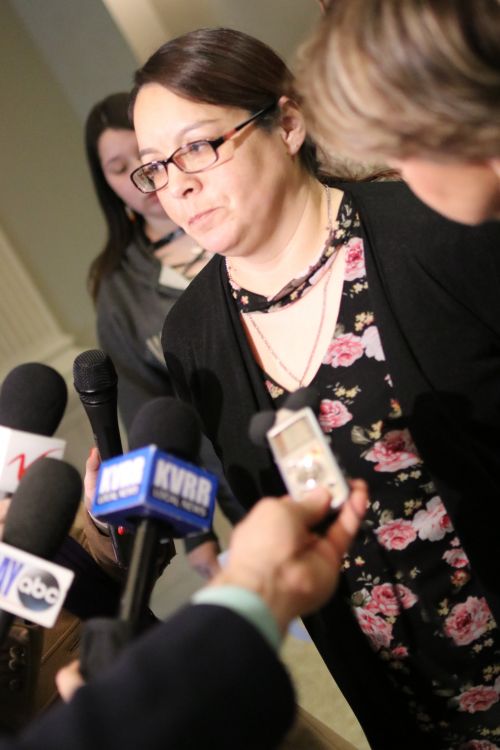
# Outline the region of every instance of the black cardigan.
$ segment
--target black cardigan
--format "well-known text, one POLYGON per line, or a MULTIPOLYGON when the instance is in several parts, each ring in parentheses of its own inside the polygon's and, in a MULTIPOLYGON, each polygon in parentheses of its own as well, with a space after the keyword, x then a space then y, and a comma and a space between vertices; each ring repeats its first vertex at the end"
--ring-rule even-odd
MULTIPOLYGON (((403 183, 379 182, 338 186, 352 193, 367 240, 365 251, 369 287, 376 320, 395 389, 421 457, 425 461, 470 560, 487 593, 489 605, 500 623, 499 581, 500 491, 500 416, 500 222, 468 227, 446 220, 420 202, 403 183)), ((169 314, 162 334, 166 361, 178 395, 196 408, 221 460, 236 497, 248 508, 265 494, 281 494, 285 490, 268 450, 252 445, 246 430, 254 412, 274 407, 253 358, 230 291, 223 260, 216 256, 190 285, 169 314)), ((396 717, 407 712, 395 710, 397 699, 343 600, 342 582, 336 595, 318 617, 309 618, 308 627, 324 659, 361 722, 372 747, 421 746, 421 735, 404 720, 398 728, 396 717), (353 675, 361 672, 371 699, 365 703, 353 675), (349 658, 342 652, 349 639, 349 658)))
MULTIPOLYGON (((415 198, 403 183, 379 182, 344 186, 354 197, 368 242, 365 250, 370 293, 381 338, 396 392, 421 455, 432 474, 454 524, 485 586, 495 595, 499 590, 500 556, 496 551, 500 534, 500 390, 500 222, 470 228, 444 219, 415 198)), ((246 429, 254 412, 273 407, 253 358, 232 299, 223 260, 217 255, 189 286, 167 317, 163 334, 166 361, 179 397, 193 404, 222 461, 232 489, 247 509, 263 495, 285 491, 268 450, 252 445, 246 429)))

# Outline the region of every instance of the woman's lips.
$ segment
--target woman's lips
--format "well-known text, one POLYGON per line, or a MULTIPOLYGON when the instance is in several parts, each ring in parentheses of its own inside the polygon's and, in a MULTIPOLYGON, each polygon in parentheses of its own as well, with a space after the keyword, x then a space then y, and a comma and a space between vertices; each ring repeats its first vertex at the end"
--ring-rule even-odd
POLYGON ((189 227, 195 226, 199 227, 209 223, 211 220, 214 213, 217 209, 216 208, 212 208, 195 214, 189 218, 188 223, 189 227))

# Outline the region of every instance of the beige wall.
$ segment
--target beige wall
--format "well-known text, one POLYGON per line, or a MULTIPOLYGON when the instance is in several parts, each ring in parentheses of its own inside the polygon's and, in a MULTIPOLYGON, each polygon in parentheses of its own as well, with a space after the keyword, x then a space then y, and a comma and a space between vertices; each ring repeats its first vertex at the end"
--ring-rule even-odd
MULTIPOLYGON (((67 40, 72 39, 76 95, 79 82, 76 76, 83 64, 82 55, 92 58, 91 44, 83 51, 73 37, 71 28, 58 28, 57 23, 52 24, 54 40, 65 40, 65 46, 54 52, 55 58, 60 50, 62 72, 66 73, 66 79, 55 76, 50 58, 42 53, 11 4, 3 0, 0 4, 0 90, 1 94, 0 157, 0 225, 63 329, 75 337, 75 343, 83 349, 94 346, 94 313, 85 285, 88 266, 104 242, 104 226, 89 177, 83 147, 83 121, 68 93, 72 78, 63 55, 71 55, 71 45, 67 40)), ((102 90, 103 82, 97 80, 100 71, 97 67, 94 95, 87 75, 82 108, 86 113, 92 103, 103 95, 127 86, 102 90)), ((130 54, 130 65, 117 76, 116 80, 129 82, 134 63, 130 54)), ((79 6, 89 8, 92 3, 106 14, 99 0, 87 0, 79 6)), ((103 55, 103 28, 100 24, 99 49, 103 55)), ((35 7, 51 4, 53 10, 61 3, 50 0, 35 7)))
POLYGON ((83 343, 93 341, 93 314, 85 287, 85 277, 89 263, 101 240, 102 229, 82 155, 81 125, 60 88, 9 6, 4 1, 0 5, 0 44, 2 60, 0 67, 0 88, 2 95, 2 116, 0 150, 0 222, 12 245, 44 295, 62 326, 83 343))

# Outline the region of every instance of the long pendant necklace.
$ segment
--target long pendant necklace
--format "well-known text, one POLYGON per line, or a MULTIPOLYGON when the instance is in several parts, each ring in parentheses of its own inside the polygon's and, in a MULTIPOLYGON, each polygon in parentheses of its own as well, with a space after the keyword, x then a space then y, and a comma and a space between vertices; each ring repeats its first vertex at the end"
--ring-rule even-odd
MULTIPOLYGON (((330 266, 328 272, 328 277, 323 285, 321 310, 320 319, 313 345, 307 360, 305 368, 301 377, 291 372, 287 365, 280 358, 256 322, 253 313, 246 313, 246 317, 268 350, 271 355, 284 372, 297 383, 299 388, 303 386, 317 350, 325 319, 327 306, 327 294, 330 280, 332 276, 332 272, 334 261, 338 253, 338 249, 336 249, 330 259, 330 266)), ((332 231, 333 223, 331 212, 331 198, 328 186, 325 186, 327 201, 328 223, 328 237, 330 237, 332 231)))
POLYGON ((332 262, 330 266, 328 278, 324 284, 323 289, 321 314, 319 324, 313 345, 306 364, 302 377, 299 377, 290 371, 290 370, 282 361, 258 326, 251 312, 245 315, 272 356, 280 367, 301 387, 304 385, 307 375, 315 355, 324 323, 327 305, 327 291, 332 274, 333 262, 337 254, 332 257, 332 262))

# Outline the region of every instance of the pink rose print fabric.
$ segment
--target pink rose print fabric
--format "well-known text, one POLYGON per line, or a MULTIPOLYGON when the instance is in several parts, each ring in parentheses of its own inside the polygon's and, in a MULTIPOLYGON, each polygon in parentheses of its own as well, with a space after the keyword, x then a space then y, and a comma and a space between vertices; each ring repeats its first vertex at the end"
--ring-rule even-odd
POLYGON ((494 704, 498 703, 499 698, 497 691, 493 688, 482 686, 476 686, 460 694, 459 699, 459 710, 468 712, 472 714, 481 711, 486 711, 491 708, 494 704))
POLYGON ((361 238, 357 237, 352 237, 346 244, 345 276, 344 277, 346 281, 352 281, 356 279, 364 277, 366 273, 363 242, 361 238))
POLYGON ((413 523, 421 539, 428 539, 431 541, 437 541, 442 539, 445 535, 453 530, 449 517, 444 506, 439 497, 435 497, 426 503, 426 510, 419 511, 414 515, 413 523))
POLYGON ((479 639, 487 630, 488 626, 492 624, 492 616, 484 598, 480 599, 476 597, 468 597, 466 601, 455 606, 446 620, 444 626, 445 633, 459 646, 467 645, 479 639))
POLYGON ((334 400, 324 399, 321 403, 320 408, 319 421, 322 428, 325 432, 329 432, 334 429, 342 426, 348 423, 353 418, 347 407, 340 400, 334 400))
POLYGON ((361 338, 350 333, 348 334, 340 335, 335 338, 329 346, 325 357, 322 363, 328 364, 335 368, 344 367, 350 367, 355 361, 363 356, 364 352, 363 344, 361 338))
POLYGON ((374 530, 380 544, 387 550, 403 550, 416 539, 417 533, 412 523, 403 519, 396 519, 385 524, 374 530))
MULTIPOLYGON (((311 385, 321 394, 319 422, 348 476, 364 478, 369 483, 371 503, 360 535, 343 561, 343 582, 357 625, 399 695, 407 696, 407 713, 422 731, 422 748, 431 737, 442 750, 500 750, 500 639, 497 625, 488 606, 486 594, 473 572, 466 552, 412 436, 410 426, 398 399, 398 385, 390 371, 370 294, 363 233, 348 197, 341 206, 333 242, 345 247, 345 269, 343 293, 335 332, 311 385)), ((268 390, 278 409, 287 392, 266 374, 268 390)), ((360 675, 360 692, 364 689, 360 675)))
POLYGON ((394 430, 385 434, 383 438, 375 443, 373 446, 365 455, 366 460, 375 462, 374 470, 381 472, 395 472, 421 462, 416 452, 416 450, 408 430, 394 430))

